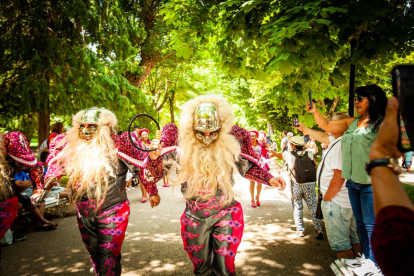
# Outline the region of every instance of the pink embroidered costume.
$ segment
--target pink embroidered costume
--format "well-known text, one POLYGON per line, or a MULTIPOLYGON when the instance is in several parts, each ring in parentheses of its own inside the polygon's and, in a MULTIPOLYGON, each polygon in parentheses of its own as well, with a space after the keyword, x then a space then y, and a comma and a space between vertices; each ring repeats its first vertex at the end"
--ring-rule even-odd
MULTIPOLYGON (((117 119, 113 113, 103 108, 94 108, 81 111, 73 117, 73 128, 66 134, 59 135, 50 145, 51 152, 47 161, 49 165, 46 178, 58 178, 66 174, 70 175, 68 184, 72 191, 72 198, 76 205, 77 211, 77 220, 82 239, 89 253, 96 275, 121 275, 121 249, 129 219, 130 207, 125 188, 125 180, 128 169, 138 174, 143 184, 150 195, 158 194, 156 183, 162 176, 162 157, 152 161, 149 155, 136 149, 129 141, 127 132, 119 136, 112 133, 117 123, 117 119)), ((134 140, 139 141, 136 133, 131 133, 134 140)))
MULTIPOLYGON (((18 208, 18 199, 14 192, 14 180, 15 170, 18 169, 29 174, 33 187, 35 193, 40 193, 43 189, 43 172, 41 167, 37 164, 37 160, 33 152, 30 148, 27 138, 21 132, 13 132, 6 134, 0 134, 0 241, 11 226, 17 214, 18 208)), ((0 252, 0 261, 1 259, 1 250, 0 252)))
MULTIPOLYGON (((181 189, 186 199, 186 207, 181 217, 181 232, 184 248, 193 264, 195 275, 236 275, 234 263, 237 250, 242 238, 244 225, 243 211, 241 204, 235 200, 232 188, 234 181, 233 175, 237 169, 243 177, 265 184, 283 187, 284 183, 282 179, 277 179, 259 166, 259 161, 253 150, 249 133, 239 126, 232 126, 234 115, 229 105, 220 95, 208 95, 198 97, 186 103, 181 112, 180 125, 180 138, 178 155, 179 178, 182 182, 181 189)), ((163 135, 168 136, 164 131, 169 131, 163 128, 163 135)))

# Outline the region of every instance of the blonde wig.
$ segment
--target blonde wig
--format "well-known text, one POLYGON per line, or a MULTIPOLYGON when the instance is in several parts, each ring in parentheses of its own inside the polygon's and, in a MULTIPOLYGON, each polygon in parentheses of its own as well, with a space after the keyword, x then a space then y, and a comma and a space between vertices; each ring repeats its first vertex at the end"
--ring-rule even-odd
POLYGON ((10 176, 12 172, 12 168, 6 159, 7 153, 7 151, 4 144, 4 134, 0 134, 0 202, 6 200, 9 194, 10 195, 12 191, 12 189, 10 181, 10 176))
POLYGON ((234 114, 230 106, 224 98, 218 95, 207 95, 200 96, 184 104, 179 122, 180 127, 179 131, 180 137, 179 147, 181 151, 180 158, 180 166, 181 168, 179 180, 187 180, 187 188, 184 196, 187 199, 207 200, 215 196, 217 190, 220 188, 225 196, 223 204, 225 205, 233 202, 234 193, 232 188, 233 184, 233 175, 237 170, 235 162, 238 158, 241 151, 239 144, 233 135, 229 134, 234 120, 234 114), (194 124, 195 110, 200 103, 211 103, 215 105, 218 113, 220 130, 219 135, 215 142, 210 147, 206 147, 195 137, 194 124))
POLYGON ((66 145, 57 157, 57 162, 63 167, 66 174, 70 175, 68 184, 75 193, 72 199, 75 203, 86 194, 89 199, 93 198, 100 201, 96 205, 97 210, 101 204, 100 199, 105 198, 108 190, 109 177, 116 177, 116 170, 118 162, 117 154, 117 150, 111 134, 117 123, 117 118, 112 112, 104 108, 98 108, 100 112, 98 122, 98 130, 92 140, 88 141, 81 138, 79 134, 80 121, 82 116, 86 110, 81 110, 73 117, 72 126, 67 135, 56 147, 66 145))

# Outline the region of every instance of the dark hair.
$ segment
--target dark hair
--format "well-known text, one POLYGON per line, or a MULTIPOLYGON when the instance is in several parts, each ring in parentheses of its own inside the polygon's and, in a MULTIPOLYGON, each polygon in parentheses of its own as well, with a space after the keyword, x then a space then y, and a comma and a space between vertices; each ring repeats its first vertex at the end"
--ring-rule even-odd
POLYGON ((117 135, 122 135, 123 131, 118 131, 117 135))
POLYGON ((300 146, 292 144, 295 146, 294 150, 297 151, 303 151, 304 150, 304 146, 300 146))
POLYGON ((60 130, 63 129, 64 126, 62 122, 56 122, 52 127, 51 133, 55 133, 60 134, 60 130))
POLYGON ((49 154, 49 152, 47 151, 45 151, 41 153, 40 158, 41 162, 45 163, 49 154))
POLYGON ((283 131, 283 134, 287 135, 287 131, 283 131))
POLYGON ((356 94, 361 96, 368 97, 369 103, 368 109, 367 111, 369 119, 368 124, 370 125, 373 132, 377 132, 384 118, 387 102, 387 98, 385 93, 379 86, 375 85, 368 85, 366 86, 358 87, 355 91, 356 94))

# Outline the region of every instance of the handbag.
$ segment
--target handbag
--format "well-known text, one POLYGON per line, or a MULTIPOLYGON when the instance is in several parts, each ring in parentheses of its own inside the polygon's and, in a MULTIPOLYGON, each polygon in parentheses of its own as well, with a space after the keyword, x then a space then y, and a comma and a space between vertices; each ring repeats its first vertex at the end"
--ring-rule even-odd
POLYGON ((318 219, 323 219, 323 215, 321 205, 322 199, 323 201, 323 196, 320 189, 320 180, 323 170, 325 162, 325 160, 329 152, 339 141, 339 140, 335 142, 325 155, 324 158, 321 163, 321 167, 320 172, 318 178, 318 198, 316 211, 315 218, 318 219))

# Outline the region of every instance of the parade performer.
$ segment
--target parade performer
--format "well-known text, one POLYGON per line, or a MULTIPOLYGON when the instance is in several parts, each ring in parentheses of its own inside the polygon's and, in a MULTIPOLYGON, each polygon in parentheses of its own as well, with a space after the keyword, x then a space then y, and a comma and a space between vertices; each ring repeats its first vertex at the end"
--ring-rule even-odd
MULTIPOLYGON (((51 153, 48 158, 49 169, 46 176, 47 180, 59 177, 66 174, 70 175, 68 184, 72 192, 71 198, 76 205, 78 226, 84 243, 89 253, 96 275, 121 275, 121 249, 129 219, 130 207, 125 188, 125 180, 128 169, 137 174, 150 195, 151 207, 159 205, 160 199, 155 183, 162 177, 162 158, 159 158, 160 146, 156 152, 146 153, 140 151, 133 147, 128 138, 128 132, 119 136, 114 134, 117 118, 111 111, 103 108, 91 108, 77 113, 73 118, 73 126, 68 133, 57 136, 51 144, 51 153)), ((131 133, 133 139, 137 142, 138 137, 135 133, 131 133)), ((153 148, 157 148, 157 143, 153 143, 153 148)))
POLYGON ((269 145, 268 145, 266 140, 267 134, 265 131, 259 131, 259 133, 257 141, 262 149, 261 154, 264 158, 269 159, 268 151, 269 145))
POLYGON ((177 158, 177 153, 178 145, 177 147, 178 137, 178 130, 177 126, 173 123, 167 123, 162 130, 160 141, 162 145, 162 152, 161 154, 164 161, 164 174, 163 179, 164 183, 163 187, 169 187, 169 183, 168 181, 171 168, 173 164, 177 158), (168 161, 172 160, 173 162, 168 161))
MULTIPOLYGON (((249 133, 239 126, 233 126, 234 115, 229 104, 219 95, 207 95, 198 97, 186 103, 183 108, 181 113, 179 135, 180 139, 178 155, 179 163, 179 175, 178 180, 183 182, 181 189, 186 199, 186 208, 181 218, 181 233, 185 250, 188 254, 194 266, 194 273, 198 275, 235 275, 234 261, 236 253, 242 237, 244 225, 243 211, 240 203, 235 200, 233 191, 234 175, 237 169, 244 178, 284 189, 285 183, 282 178, 275 178, 265 170, 261 168, 253 150, 249 133)), ((166 160, 163 164, 169 164, 166 160)))
MULTIPOLYGON (((11 226, 18 212, 18 199, 14 192, 13 185, 15 172, 16 170, 23 171, 29 174, 33 187, 34 196, 32 197, 34 201, 43 190, 43 185, 44 177, 42 169, 39 165, 26 137, 21 132, 12 132, 7 134, 0 134, 0 241, 11 226)), ((57 227, 57 223, 53 225, 57 227)), ((0 253, 0 261, 1 259, 1 251, 0 253)))

